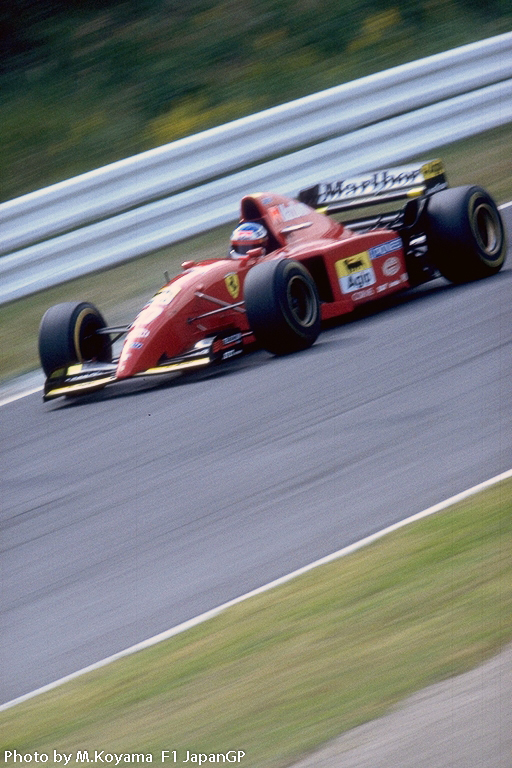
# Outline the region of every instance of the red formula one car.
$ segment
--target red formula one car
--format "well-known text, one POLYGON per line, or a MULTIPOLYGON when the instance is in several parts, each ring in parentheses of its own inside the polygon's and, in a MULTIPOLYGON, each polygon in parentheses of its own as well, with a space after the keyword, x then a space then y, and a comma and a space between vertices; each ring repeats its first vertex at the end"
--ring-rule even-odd
POLYGON ((47 310, 40 325, 39 352, 46 378, 44 400, 64 395, 81 395, 129 377, 149 377, 210 365, 241 355, 250 344, 256 343, 273 354, 282 355, 307 348, 316 341, 322 321, 349 313, 357 306, 442 276, 457 283, 493 275, 502 268, 507 250, 499 210, 487 192, 476 185, 449 189, 441 162, 436 160, 316 185, 299 193, 297 200, 269 193, 246 196, 241 201, 241 225, 235 231, 230 254, 222 259, 184 263, 182 273, 167 282, 127 327, 108 327, 100 312, 89 302, 59 304, 47 310), (340 224, 330 214, 366 208, 365 215, 340 224), (367 213, 373 205, 403 201, 401 209, 373 215, 367 213), (118 359, 113 360, 112 343, 127 334, 118 359))

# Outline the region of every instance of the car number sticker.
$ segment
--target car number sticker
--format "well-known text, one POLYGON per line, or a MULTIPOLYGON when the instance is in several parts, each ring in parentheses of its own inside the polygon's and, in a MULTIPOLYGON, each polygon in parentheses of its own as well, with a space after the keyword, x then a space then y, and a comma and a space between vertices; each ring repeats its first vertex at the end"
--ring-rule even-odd
POLYGON ((376 277, 373 269, 368 251, 363 252, 336 262, 335 267, 342 293, 351 293, 360 290, 376 283, 376 277))

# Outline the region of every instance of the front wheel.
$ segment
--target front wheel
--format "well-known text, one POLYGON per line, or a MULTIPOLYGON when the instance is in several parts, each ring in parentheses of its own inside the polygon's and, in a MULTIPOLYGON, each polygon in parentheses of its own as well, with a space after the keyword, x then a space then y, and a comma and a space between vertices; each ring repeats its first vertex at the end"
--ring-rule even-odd
POLYGON ((444 277, 456 284, 486 277, 497 273, 504 264, 506 253, 506 245, 503 224, 495 202, 485 190, 477 186, 465 186, 440 191, 432 195, 428 200, 426 230, 428 246, 432 261, 444 277))
POLYGON ((316 284, 308 271, 299 262, 284 259, 259 263, 249 271, 246 277, 244 287, 244 299, 249 325, 258 343, 266 350, 279 356, 308 348, 316 341, 321 329, 320 304, 316 284))
POLYGON ((102 315, 94 305, 87 302, 66 302, 52 306, 47 310, 42 319, 39 330, 39 352, 42 368, 47 376, 57 369, 88 360, 92 360, 100 362, 112 362, 112 347, 109 335, 98 334, 97 331, 106 327, 106 323, 102 315))

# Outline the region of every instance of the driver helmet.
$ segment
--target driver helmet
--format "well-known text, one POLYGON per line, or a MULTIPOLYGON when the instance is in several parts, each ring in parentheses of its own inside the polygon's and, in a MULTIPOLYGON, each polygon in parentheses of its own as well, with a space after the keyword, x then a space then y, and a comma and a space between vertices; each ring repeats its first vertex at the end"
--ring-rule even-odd
POLYGON ((268 236, 267 231, 264 226, 258 222, 244 222, 237 226, 233 232, 230 240, 231 244, 230 255, 231 258, 239 258, 247 253, 249 250, 260 247, 266 248, 268 240, 268 236))

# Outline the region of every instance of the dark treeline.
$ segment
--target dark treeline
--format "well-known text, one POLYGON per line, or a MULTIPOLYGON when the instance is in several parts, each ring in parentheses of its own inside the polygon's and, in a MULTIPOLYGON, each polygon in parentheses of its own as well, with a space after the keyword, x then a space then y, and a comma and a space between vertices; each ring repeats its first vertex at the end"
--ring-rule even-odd
POLYGON ((227 120, 399 63, 510 29, 512 16, 509 0, 244 0, 59 0, 10 0, 0 5, 0 139, 3 149, 0 165, 0 199, 11 196, 227 120))

